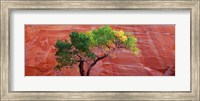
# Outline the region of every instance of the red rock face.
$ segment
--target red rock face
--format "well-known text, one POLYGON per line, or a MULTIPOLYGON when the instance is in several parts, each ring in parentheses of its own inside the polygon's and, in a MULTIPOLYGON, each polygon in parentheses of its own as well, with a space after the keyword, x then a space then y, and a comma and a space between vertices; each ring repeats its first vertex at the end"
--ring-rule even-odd
MULTIPOLYGON (((130 32, 136 36, 138 40, 137 46, 140 50, 140 55, 132 55, 128 50, 123 50, 116 52, 116 58, 106 58, 96 64, 91 71, 90 75, 93 76, 170 76, 175 76, 175 25, 111 25, 112 28, 117 30, 121 29, 126 32, 130 32)), ((65 39, 69 40, 69 35, 73 31, 83 32, 98 28, 102 26, 98 25, 25 25, 25 76, 80 76, 79 70, 76 65, 72 68, 64 68, 60 71, 55 71, 54 68, 57 64, 55 59, 55 55, 56 49, 55 51, 54 45, 58 39, 65 39)))

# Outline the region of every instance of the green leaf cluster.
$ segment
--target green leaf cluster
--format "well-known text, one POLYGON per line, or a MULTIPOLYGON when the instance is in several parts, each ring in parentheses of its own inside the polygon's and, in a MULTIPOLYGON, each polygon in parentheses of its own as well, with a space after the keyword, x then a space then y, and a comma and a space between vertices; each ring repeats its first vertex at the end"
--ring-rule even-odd
POLYGON ((128 37, 126 42, 125 43, 126 47, 130 49, 134 54, 137 54, 139 50, 136 45, 137 39, 136 37, 135 37, 132 36, 128 37))
POLYGON ((64 66, 73 66, 71 65, 76 64, 76 60, 72 59, 73 55, 74 57, 75 52, 70 50, 72 50, 72 44, 70 43, 66 40, 64 41, 58 40, 55 45, 56 48, 58 49, 55 55, 57 56, 56 59, 59 64, 55 67, 55 69, 59 69, 59 70, 64 66))
POLYGON ((71 43, 75 48, 81 52, 86 52, 90 51, 89 46, 89 39, 87 35, 86 37, 86 34, 76 32, 72 32, 71 36, 70 34, 70 39, 71 43))
POLYGON ((96 30, 94 30, 88 35, 90 40, 90 44, 92 47, 105 45, 110 41, 114 41, 115 39, 115 37, 114 32, 112 28, 108 26, 105 26, 96 30))

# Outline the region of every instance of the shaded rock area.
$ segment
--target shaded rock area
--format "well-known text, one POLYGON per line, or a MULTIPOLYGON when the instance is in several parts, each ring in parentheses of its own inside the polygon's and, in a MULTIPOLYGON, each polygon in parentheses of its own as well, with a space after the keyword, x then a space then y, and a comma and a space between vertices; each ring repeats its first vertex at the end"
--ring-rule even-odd
MULTIPOLYGON (((111 25, 112 29, 121 30, 132 33, 133 35, 137 37, 138 41, 137 45, 140 50, 140 54, 136 55, 132 55, 129 51, 125 49, 115 52, 115 58, 106 58, 96 64, 91 71, 91 76, 166 76, 170 75, 171 76, 175 75, 175 25, 111 25)), ((65 39, 69 40, 69 35, 72 31, 76 31, 81 32, 87 31, 101 27, 103 25, 25 25, 25 76, 79 76, 80 74, 77 65, 71 68, 64 68, 60 71, 55 71, 54 67, 57 63, 55 59, 55 53, 56 51, 54 45, 58 39, 64 40, 65 39)))

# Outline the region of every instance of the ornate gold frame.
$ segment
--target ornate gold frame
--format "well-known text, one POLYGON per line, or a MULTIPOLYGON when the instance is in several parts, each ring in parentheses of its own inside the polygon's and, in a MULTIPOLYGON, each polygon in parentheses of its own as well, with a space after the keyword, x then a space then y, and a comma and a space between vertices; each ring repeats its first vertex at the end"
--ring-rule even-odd
POLYGON ((199 17, 200 9, 200 5, 199 7, 200 1, 198 0, 176 0, 172 1, 162 0, 143 0, 139 1, 131 0, 126 0, 122 1, 116 0, 77 0, 73 1, 69 0, 47 0, 43 1, 35 0, 1 0, 1 56, 0 54, 1 60, 1 66, 0 71, 1 71, 0 75, 1 79, 0 87, 1 95, 0 100, 6 101, 11 100, 23 100, 27 101, 32 100, 87 100, 159 100, 188 100, 199 101, 200 91, 200 86, 199 63, 200 62, 199 57, 199 45, 200 47, 199 39, 199 35, 200 35, 199 31, 200 15, 199 17), (157 9, 159 10, 164 9, 169 9, 173 10, 180 9, 187 9, 191 11, 191 41, 191 59, 190 57, 191 63, 191 91, 187 92, 138 92, 134 91, 130 92, 24 92, 10 91, 9 88, 9 65, 10 67, 9 60, 10 56, 9 51, 9 40, 10 42, 9 35, 9 19, 10 11, 14 9, 25 9, 23 10, 32 9, 40 10, 43 9, 49 10, 55 9, 59 10, 66 9, 96 9, 94 10, 101 9, 142 9, 148 10, 157 9))

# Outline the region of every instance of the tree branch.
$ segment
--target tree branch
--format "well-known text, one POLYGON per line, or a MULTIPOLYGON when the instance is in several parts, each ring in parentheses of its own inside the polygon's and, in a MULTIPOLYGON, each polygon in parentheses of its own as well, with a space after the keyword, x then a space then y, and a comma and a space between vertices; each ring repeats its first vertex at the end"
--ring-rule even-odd
POLYGON ((82 58, 80 55, 76 54, 81 60, 82 58))
POLYGON ((92 68, 99 60, 103 59, 109 55, 110 54, 107 54, 103 56, 98 58, 95 60, 94 61, 89 67, 87 71, 87 75, 88 77, 92 68))

